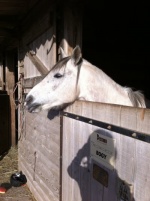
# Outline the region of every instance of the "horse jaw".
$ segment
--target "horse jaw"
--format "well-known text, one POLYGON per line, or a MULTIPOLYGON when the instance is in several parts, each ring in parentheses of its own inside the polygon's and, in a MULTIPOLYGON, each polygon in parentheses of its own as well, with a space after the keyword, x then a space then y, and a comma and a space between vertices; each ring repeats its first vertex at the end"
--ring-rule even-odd
POLYGON ((61 103, 55 104, 57 103, 51 104, 52 103, 43 104, 39 105, 41 104, 37 105, 35 104, 34 106, 34 104, 30 106, 27 106, 26 103, 24 105, 28 111, 28 112, 33 113, 38 113, 45 110, 51 110, 52 109, 59 110, 64 109, 67 105, 68 107, 68 102, 67 104, 63 103, 61 103))
MULTIPOLYGON (((48 95, 44 97, 39 95, 41 94, 36 92, 39 91, 38 86, 36 86, 33 91, 30 91, 26 98, 25 104, 24 105, 28 111, 28 112, 33 113, 38 113, 44 110, 50 110, 52 109, 59 110, 63 109, 68 106, 68 105, 73 103, 77 98, 74 94, 69 93, 67 96, 67 93, 65 97, 63 94, 64 98, 63 99, 58 97, 60 93, 59 92, 57 96, 53 96, 53 95, 49 97, 48 95), (30 97, 34 97, 33 98, 30 103, 30 97), (47 98, 43 98, 45 97, 46 97, 47 98), (69 99, 68 97, 69 95, 69 99), (66 97, 68 98, 65 98, 66 97)), ((47 92, 46 94, 48 94, 47 92)))
POLYGON ((66 108, 68 106, 72 104, 74 102, 69 102, 71 103, 64 103, 59 105, 55 105, 51 106, 53 105, 50 106, 49 104, 46 104, 40 107, 42 108, 38 111, 37 112, 43 111, 46 110, 58 110, 59 111, 66 108))

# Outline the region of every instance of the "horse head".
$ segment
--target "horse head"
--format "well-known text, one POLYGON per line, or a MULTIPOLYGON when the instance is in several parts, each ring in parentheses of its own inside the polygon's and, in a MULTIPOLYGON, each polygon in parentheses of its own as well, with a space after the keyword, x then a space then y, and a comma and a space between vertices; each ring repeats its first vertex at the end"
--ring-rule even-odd
POLYGON ((67 56, 63 50, 64 49, 60 48, 61 58, 52 68, 50 71, 42 81, 32 88, 28 94, 27 95, 25 101, 25 105, 28 111, 32 113, 34 112, 38 112, 42 110, 55 109, 53 108, 58 109, 62 108, 70 103, 73 103, 76 99, 78 97, 79 91, 77 84, 78 71, 81 63, 82 61, 81 50, 79 46, 76 46, 73 51, 71 56, 67 56))

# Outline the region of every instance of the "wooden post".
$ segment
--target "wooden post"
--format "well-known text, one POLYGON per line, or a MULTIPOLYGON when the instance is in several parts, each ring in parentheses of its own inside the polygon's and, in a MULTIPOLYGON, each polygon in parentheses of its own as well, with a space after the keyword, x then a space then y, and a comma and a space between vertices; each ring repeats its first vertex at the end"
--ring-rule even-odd
POLYGON ((15 105, 14 94, 15 78, 15 64, 14 51, 8 51, 10 52, 6 52, 6 63, 5 70, 6 86, 6 90, 8 94, 10 97, 10 123, 11 125, 10 124, 11 132, 11 145, 14 146, 16 145, 16 139, 15 122, 15 105))
POLYGON ((4 89, 3 86, 4 88, 3 83, 4 85, 3 76, 3 58, 1 54, 0 55, 0 90, 2 90, 4 89))
POLYGON ((66 54, 70 55, 71 54, 73 49, 76 45, 80 45, 81 49, 82 47, 82 17, 81 10, 80 8, 76 9, 70 8, 69 7, 65 7, 64 10, 64 39, 62 40, 62 44, 66 53, 66 54))
POLYGON ((30 51, 28 54, 27 54, 29 58, 31 61, 42 75, 46 75, 48 72, 48 70, 45 66, 36 55, 31 53, 30 51))

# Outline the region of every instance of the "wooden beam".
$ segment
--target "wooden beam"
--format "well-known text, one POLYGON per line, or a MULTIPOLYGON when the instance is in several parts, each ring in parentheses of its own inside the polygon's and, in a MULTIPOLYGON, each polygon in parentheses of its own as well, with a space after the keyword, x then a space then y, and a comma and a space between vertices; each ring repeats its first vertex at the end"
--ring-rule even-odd
POLYGON ((4 86, 3 85, 3 83, 0 77, 0 87, 4 86))
POLYGON ((11 134, 11 145, 14 146, 16 145, 16 129, 15 125, 16 121, 15 115, 15 111, 14 94, 15 78, 15 73, 14 75, 15 70, 15 66, 14 55, 15 53, 12 51, 6 53, 6 65, 5 70, 6 78, 5 76, 6 82, 6 90, 10 98, 10 118, 11 122, 10 120, 11 134))
POLYGON ((35 66, 37 69, 41 74, 42 75, 46 75, 49 71, 48 70, 38 57, 30 51, 30 52, 27 53, 27 55, 31 61, 35 66))
POLYGON ((24 81, 23 88, 26 89, 31 89, 32 88, 41 81, 42 81, 42 80, 45 76, 44 74, 43 76, 39 76, 31 78, 28 78, 24 79, 24 81))
POLYGON ((3 84, 4 80, 4 74, 3 61, 3 54, 0 54, 0 90, 4 90, 3 86, 4 88, 4 82, 3 84))

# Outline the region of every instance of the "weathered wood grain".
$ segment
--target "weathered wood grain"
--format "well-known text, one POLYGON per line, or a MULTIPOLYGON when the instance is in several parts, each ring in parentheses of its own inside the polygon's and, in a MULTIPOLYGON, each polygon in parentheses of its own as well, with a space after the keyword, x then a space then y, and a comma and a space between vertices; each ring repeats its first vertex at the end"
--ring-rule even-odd
MULTIPOLYGON (((50 117, 47 111, 39 114, 31 114, 24 110, 21 104, 19 108, 19 161, 19 169, 23 171, 27 177, 28 181, 28 185, 32 193, 37 201, 59 201, 60 195, 60 119, 59 115, 54 118, 50 117)), ((21 44, 19 54, 20 63, 19 68, 19 72, 24 72, 24 81, 22 84, 22 89, 18 89, 24 93, 31 88, 41 81, 42 77, 41 74, 46 74, 56 62, 56 55, 55 26, 55 22, 53 25, 54 16, 54 12, 45 12, 41 18, 36 21, 32 27, 24 34, 20 44, 21 44), (36 55, 29 55, 25 54, 30 50, 36 53, 36 55), (29 57, 32 58, 30 61, 29 57)))
POLYGON ((5 85, 6 91, 7 91, 10 98, 10 111, 11 119, 10 117, 11 121, 10 123, 11 125, 11 142, 12 146, 15 146, 16 144, 16 133, 15 122, 16 124, 15 111, 16 107, 15 102, 15 96, 14 92, 15 82, 15 77, 14 73, 15 69, 15 65, 13 64, 15 64, 14 53, 13 51, 8 51, 6 55, 6 66, 5 71, 6 87, 5 85))
POLYGON ((27 55, 31 61, 35 66, 37 69, 41 74, 42 75, 46 75, 48 72, 48 70, 45 66, 36 55, 31 53, 31 52, 30 50, 27 54, 27 55))
MULTIPOLYGON (((150 199, 150 193, 148 189, 150 185, 150 178, 147 174, 149 167, 150 159, 149 152, 150 148, 149 141, 145 142, 118 133, 95 126, 79 121, 78 118, 72 119, 65 116, 63 118, 63 150, 62 173, 62 201, 68 201, 73 199, 95 201, 116 201, 121 198, 120 192, 121 186, 124 182, 126 185, 126 193, 129 201, 133 199, 137 201, 142 201, 140 200, 149 201, 150 199), (93 160, 90 156, 90 137, 92 134, 94 130, 102 135, 115 140, 114 148, 115 150, 115 160, 114 167, 110 169, 100 162, 93 160), (104 186, 92 177, 93 165, 95 163, 106 171, 109 177, 108 183, 108 187, 104 186), (70 191, 67 190, 70 186, 70 191)), ((105 122, 111 125, 115 125, 123 128, 130 129, 136 132, 142 133, 148 136, 150 135, 149 129, 150 117, 149 119, 150 109, 144 109, 144 114, 142 109, 123 106, 105 104, 80 101, 76 101, 74 104, 65 109, 66 112, 76 114, 76 117, 83 116, 93 120, 97 120, 105 122)))

